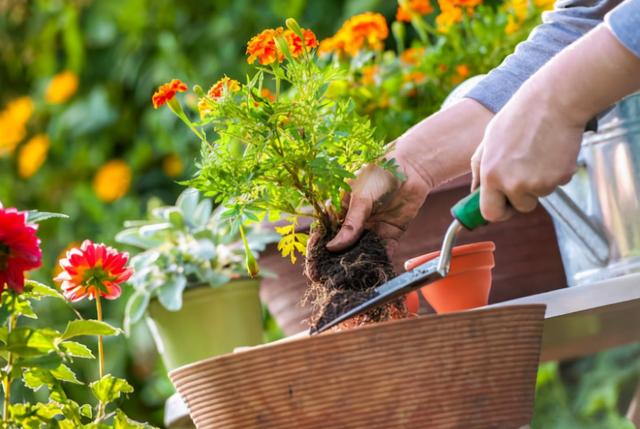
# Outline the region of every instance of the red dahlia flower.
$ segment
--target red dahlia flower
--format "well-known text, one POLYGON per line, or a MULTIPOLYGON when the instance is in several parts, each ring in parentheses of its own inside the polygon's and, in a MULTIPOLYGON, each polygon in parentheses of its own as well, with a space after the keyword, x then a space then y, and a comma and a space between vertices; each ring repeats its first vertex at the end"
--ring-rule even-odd
POLYGON ((85 240, 79 248, 74 248, 68 251, 65 259, 59 260, 63 271, 53 280, 60 282, 64 296, 72 302, 78 301, 84 298, 95 299, 98 295, 111 300, 118 298, 121 293, 120 285, 129 279, 133 273, 133 269, 126 266, 129 257, 127 252, 121 253, 111 247, 101 244, 95 244, 89 240, 85 240))
POLYGON ((27 223, 27 212, 20 212, 14 208, 4 208, 0 207, 0 293, 6 286, 21 294, 24 289, 24 272, 40 267, 42 258, 40 246, 40 241, 36 235, 37 225, 27 223))

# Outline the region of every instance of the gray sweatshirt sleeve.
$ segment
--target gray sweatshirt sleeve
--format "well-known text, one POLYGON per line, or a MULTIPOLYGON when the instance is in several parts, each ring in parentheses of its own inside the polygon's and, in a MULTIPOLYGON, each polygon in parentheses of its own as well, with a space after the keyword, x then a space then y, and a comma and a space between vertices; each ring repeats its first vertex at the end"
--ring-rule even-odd
MULTIPOLYGON (((476 100, 493 112, 498 112, 525 81, 558 52, 576 40, 603 21, 606 14, 619 4, 623 0, 558 0, 553 11, 543 13, 542 19, 543 23, 534 29, 527 40, 519 44, 514 53, 506 58, 501 65, 493 70, 473 88, 465 96, 476 100)), ((633 29, 627 25, 629 32, 634 33, 633 29)), ((626 0, 637 4, 639 0, 626 0)), ((618 19, 612 16, 613 21, 618 19)))
POLYGON ((625 0, 623 3, 606 15, 605 20, 606 24, 615 36, 623 45, 637 56, 640 57, 640 0, 625 0))

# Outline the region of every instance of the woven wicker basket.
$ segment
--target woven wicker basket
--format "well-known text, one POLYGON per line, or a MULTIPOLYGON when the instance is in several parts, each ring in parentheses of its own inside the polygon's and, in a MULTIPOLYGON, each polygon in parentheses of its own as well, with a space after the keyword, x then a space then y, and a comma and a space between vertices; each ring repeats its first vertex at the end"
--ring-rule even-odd
POLYGON ((295 340, 201 361, 175 370, 170 375, 180 394, 185 398, 194 421, 198 428, 350 429, 380 428, 461 429, 517 429, 531 420, 545 306, 531 305, 472 311, 389 322, 356 329, 295 340))

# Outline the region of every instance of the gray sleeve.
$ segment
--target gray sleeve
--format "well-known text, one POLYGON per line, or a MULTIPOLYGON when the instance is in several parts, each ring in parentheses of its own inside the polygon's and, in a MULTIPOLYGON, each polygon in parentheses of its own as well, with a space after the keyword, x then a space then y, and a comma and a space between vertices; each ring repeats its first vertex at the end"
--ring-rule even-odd
POLYGON ((606 15, 605 20, 606 24, 615 36, 623 45, 637 56, 640 57, 640 0, 626 0, 606 15))
MULTIPOLYGON (((501 65, 493 70, 471 90, 465 96, 476 100, 495 113, 499 111, 526 80, 557 53, 602 22, 606 14, 623 0, 560 0, 555 3, 555 10, 543 13, 542 24, 535 28, 527 40, 519 44, 514 53, 506 58, 501 65)), ((628 0, 637 4, 639 0, 628 0)))

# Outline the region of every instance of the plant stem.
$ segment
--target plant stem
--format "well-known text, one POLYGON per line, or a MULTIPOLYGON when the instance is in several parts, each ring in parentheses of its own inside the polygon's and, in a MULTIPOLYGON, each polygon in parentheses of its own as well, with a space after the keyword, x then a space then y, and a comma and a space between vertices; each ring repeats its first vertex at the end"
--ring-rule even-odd
MULTIPOLYGON (((104 349, 103 338, 100 334, 98 337, 98 343, 99 365, 99 374, 100 380, 104 375, 104 349)), ((96 301, 97 317, 98 321, 102 321, 103 319, 101 300, 101 296, 97 293, 95 301, 96 301)))
MULTIPOLYGON (((2 421, 6 424, 9 419, 9 408, 11 397, 10 387, 12 383, 11 376, 13 360, 13 356, 11 352, 8 352, 7 360, 7 364, 5 368, 6 372, 3 378, 2 382, 4 394, 3 398, 2 421)), ((12 330, 15 328, 16 320, 14 313, 15 302, 16 296, 12 295, 10 312, 7 329, 7 336, 9 336, 12 330)))
MULTIPOLYGON (((99 366, 99 379, 102 379, 104 375, 104 349, 103 336, 99 335, 98 338, 98 344, 99 366)), ((95 299, 96 303, 97 317, 98 321, 103 321, 103 314, 102 310, 101 297, 98 292, 95 299)), ((101 419, 103 417, 105 409, 104 403, 101 400, 98 405, 97 420, 101 419)))

